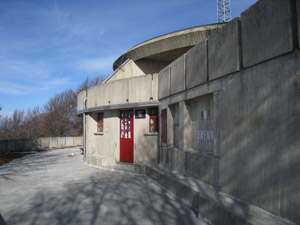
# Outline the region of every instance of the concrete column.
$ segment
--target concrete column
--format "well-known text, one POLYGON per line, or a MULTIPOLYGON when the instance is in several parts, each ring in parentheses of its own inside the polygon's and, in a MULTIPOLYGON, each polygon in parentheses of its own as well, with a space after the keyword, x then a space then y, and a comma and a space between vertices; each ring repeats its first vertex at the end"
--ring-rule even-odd
POLYGON ((184 101, 181 101, 179 104, 179 118, 180 136, 183 138, 180 138, 179 147, 182 151, 183 150, 191 149, 192 141, 192 135, 191 137, 192 129, 192 123, 190 115, 188 110, 189 105, 184 101))
POLYGON ((214 121, 214 143, 213 152, 215 156, 219 157, 220 155, 220 140, 221 122, 220 117, 221 119, 221 92, 215 92, 213 96, 213 101, 214 121))
POLYGON ((213 178, 212 182, 214 186, 219 187, 219 179, 220 159, 220 151, 221 131, 221 91, 217 92, 215 92, 213 96, 213 100, 214 122, 214 143, 213 152, 214 156, 213 163, 213 178))
POLYGON ((167 110, 167 144, 168 146, 172 146, 174 145, 174 141, 173 137, 174 135, 173 118, 170 107, 168 107, 167 110))

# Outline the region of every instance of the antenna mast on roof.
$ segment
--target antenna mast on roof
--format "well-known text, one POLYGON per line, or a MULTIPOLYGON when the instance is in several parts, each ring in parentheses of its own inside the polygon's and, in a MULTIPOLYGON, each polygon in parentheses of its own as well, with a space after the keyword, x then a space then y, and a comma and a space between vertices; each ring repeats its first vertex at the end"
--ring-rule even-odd
POLYGON ((217 21, 218 23, 227 22, 231 20, 231 5, 230 0, 217 0, 217 21))

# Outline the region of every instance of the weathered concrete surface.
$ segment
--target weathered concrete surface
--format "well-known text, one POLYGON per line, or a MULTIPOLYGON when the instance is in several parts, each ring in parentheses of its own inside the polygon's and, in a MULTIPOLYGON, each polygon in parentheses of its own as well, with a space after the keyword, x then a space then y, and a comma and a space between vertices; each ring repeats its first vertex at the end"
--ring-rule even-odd
POLYGON ((158 98, 161 99, 170 95, 170 71, 169 66, 165 68, 159 73, 158 82, 158 98))
MULTIPOLYGON (((88 96, 87 101, 86 108, 90 108, 107 106, 112 105, 132 103, 139 102, 146 102, 152 100, 157 100, 157 87, 158 83, 151 78, 153 78, 152 74, 147 74, 149 75, 136 76, 125 79, 121 79, 111 80, 109 82, 101 84, 97 86, 91 87, 88 90, 88 96)), ((81 91, 79 96, 78 94, 78 98, 82 98, 81 91)))
POLYGON ((78 148, 71 149, 55 150, 43 153, 39 153, 19 159, 0 167, 0 185, 1 189, 0 196, 0 209, 1 213, 8 225, 13 224, 41 224, 45 225, 66 224, 160 224, 207 224, 199 218, 196 218, 192 212, 182 204, 165 192, 167 191, 145 177, 136 174, 97 169, 83 164, 78 148), (73 157, 67 157, 67 155, 73 153, 77 154, 73 157))
POLYGON ((240 70, 240 47, 239 43, 240 35, 239 31, 240 27, 240 19, 236 18, 229 23, 213 35, 208 39, 208 54, 209 76, 209 80, 213 80, 219 78, 223 76, 240 70))
POLYGON ((223 191, 295 222, 300 224, 300 216, 299 212, 300 204, 299 192, 300 188, 300 153, 299 149, 300 143, 300 76, 299 51, 277 58, 247 69, 228 79, 223 81, 224 87, 222 91, 222 106, 220 158, 220 186, 223 191))
MULTIPOLYGON (((212 25, 207 25, 185 29, 159 36, 141 43, 128 50, 126 53, 121 56, 115 61, 113 66, 114 70, 118 68, 118 66, 125 62, 128 58, 134 61, 142 59, 150 59, 163 62, 171 62, 183 54, 189 49, 201 41, 205 40, 210 35, 225 24, 210 24, 212 25)), ((151 73, 160 71, 155 70, 151 72, 151 73)), ((153 69, 158 68, 154 67, 153 69)))
POLYGON ((77 110, 81 110, 85 108, 83 101, 85 97, 86 99, 87 93, 87 91, 85 90, 81 91, 77 96, 77 110))
POLYGON ((171 170, 165 167, 151 165, 141 165, 135 169, 144 174, 172 192, 180 199, 190 206, 203 217, 208 219, 215 225, 275 225, 296 225, 296 224, 283 218, 243 201, 238 200, 234 197, 222 192, 214 187, 192 177, 184 175, 173 170, 171 170))
POLYGON ((185 62, 185 56, 183 55, 174 61, 171 65, 171 72, 170 70, 171 76, 170 74, 171 80, 171 94, 174 94, 185 90, 185 72, 184 68, 185 62))
POLYGON ((65 146, 74 146, 74 138, 72 137, 65 137, 65 146))
POLYGON ((134 61, 130 60, 128 60, 122 67, 121 69, 115 71, 105 82, 110 82, 116 80, 117 80, 134 77, 137 76, 145 75, 145 73, 138 67, 134 61))
POLYGON ((244 67, 248 67, 293 50, 293 46, 294 38, 292 20, 293 9, 292 0, 288 0, 284 1, 280 0, 261 0, 251 7, 242 13, 241 21, 242 31, 242 40, 243 62, 244 67))
POLYGON ((193 48, 188 51, 186 57, 186 88, 188 89, 197 86, 206 82, 207 82, 207 41, 202 41, 197 45, 193 48))
POLYGON ((128 81, 129 89, 129 102, 137 102, 150 101, 152 96, 152 100, 153 99, 152 90, 152 75, 143 75, 145 76, 140 76, 130 79, 129 83, 128 81))
POLYGON ((296 1, 297 13, 297 25, 298 29, 297 27, 298 33, 298 48, 300 48, 300 2, 298 1, 296 1))

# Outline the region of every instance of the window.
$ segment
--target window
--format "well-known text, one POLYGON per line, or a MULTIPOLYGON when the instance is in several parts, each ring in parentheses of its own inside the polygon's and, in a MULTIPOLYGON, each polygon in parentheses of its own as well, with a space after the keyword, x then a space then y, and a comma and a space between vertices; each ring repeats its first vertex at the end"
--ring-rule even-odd
POLYGON ((167 143, 167 109, 163 109, 162 111, 161 109, 161 121, 162 125, 161 130, 162 128, 161 133, 161 141, 165 143, 167 143))
POLYGON ((156 108, 150 108, 149 119, 149 132, 152 133, 158 132, 158 109, 156 108))
POLYGON ((103 113, 98 113, 97 128, 97 132, 103 132, 103 113))

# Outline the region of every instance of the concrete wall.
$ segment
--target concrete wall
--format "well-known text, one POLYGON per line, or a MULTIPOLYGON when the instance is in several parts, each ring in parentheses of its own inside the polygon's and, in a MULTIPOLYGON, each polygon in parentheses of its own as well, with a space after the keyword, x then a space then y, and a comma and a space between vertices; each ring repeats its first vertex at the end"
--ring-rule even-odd
MULTIPOLYGON (((88 113, 86 117, 87 124, 86 122, 86 147, 87 151, 86 160, 87 163, 92 165, 99 166, 107 164, 114 164, 120 161, 120 110, 111 110, 109 111, 104 111, 104 119, 103 126, 104 132, 97 132, 97 112, 88 113)), ((155 163, 157 158, 157 148, 158 134, 149 134, 149 109, 145 108, 146 110, 146 118, 140 119, 134 119, 134 163, 155 163)))
POLYGON ((82 144, 82 137, 45 137, 47 138, 28 139, 8 140, 0 141, 0 154, 6 154, 12 152, 19 152, 23 151, 34 150, 40 148, 42 149, 47 148, 60 147, 77 146, 81 146, 82 144))
POLYGON ((97 113, 99 112, 94 112, 87 115, 86 131, 86 135, 87 141, 86 140, 87 157, 101 157, 109 159, 113 163, 119 160, 119 154, 117 153, 119 148, 119 113, 116 109, 111 111, 105 111, 103 117, 104 115, 103 130, 105 132, 97 133, 97 113))
POLYGON ((283 1, 281 0, 273 0, 271 5, 269 1, 260 1, 242 13, 242 37, 243 63, 244 67, 248 67, 283 54, 290 52, 294 49, 297 36, 294 29, 296 20, 295 9, 295 2, 298 1, 290 0, 283 1))
POLYGON ((149 108, 147 109, 146 107, 146 118, 140 119, 135 119, 134 122, 134 162, 137 163, 145 163, 147 164, 152 163, 156 163, 157 161, 157 155, 158 137, 158 133, 153 134, 149 133, 149 108))
POLYGON ((80 92, 77 97, 77 110, 81 110, 85 108, 84 103, 83 103, 85 98, 87 97, 87 92, 88 91, 84 90, 80 92))
POLYGON ((134 61, 130 60, 129 60, 121 67, 116 71, 113 74, 106 82, 109 82, 122 79, 129 78, 137 76, 145 75, 144 71, 140 69, 140 68, 134 61))
POLYGON ((157 100, 158 96, 157 94, 158 84, 158 74, 151 74, 147 75, 132 77, 127 79, 123 79, 111 81, 97 86, 91 87, 87 90, 87 94, 85 96, 85 91, 83 91, 78 94, 77 101, 78 102, 77 109, 79 111, 84 109, 83 104, 83 99, 87 96, 86 108, 92 108, 102 106, 122 104, 138 102, 144 102, 153 100, 157 100))
POLYGON ((186 66, 188 69, 186 72, 186 88, 191 88, 207 82, 208 73, 207 60, 207 41, 202 41, 188 52, 186 55, 186 66))
MULTIPOLYGON (((168 109, 167 119, 168 129, 168 145, 161 144, 159 149, 160 163, 182 172, 187 173, 237 198, 267 210, 278 215, 300 224, 300 200, 299 196, 300 184, 300 85, 300 65, 299 32, 294 28, 299 27, 299 1, 292 0, 282 1, 261 0, 242 14, 241 19, 235 19, 197 46, 188 51, 185 56, 179 59, 161 71, 159 75, 159 91, 160 109, 168 109), (197 126, 201 126, 201 130, 210 130, 214 132, 209 144, 200 142, 194 143, 199 135, 197 126), (201 112, 210 109, 211 117, 210 124, 199 124, 199 116, 201 122, 201 112), (179 111, 179 130, 174 129, 174 111, 179 111), (184 80, 185 86, 181 86, 184 80), (209 96, 210 100, 205 100, 209 96)), ((209 134, 203 133, 203 137, 209 134)))
POLYGON ((143 74, 148 74, 157 73, 159 72, 165 67, 169 64, 170 64, 169 62, 154 60, 149 59, 145 58, 143 59, 142 59, 135 61, 136 65, 145 73, 143 74))

